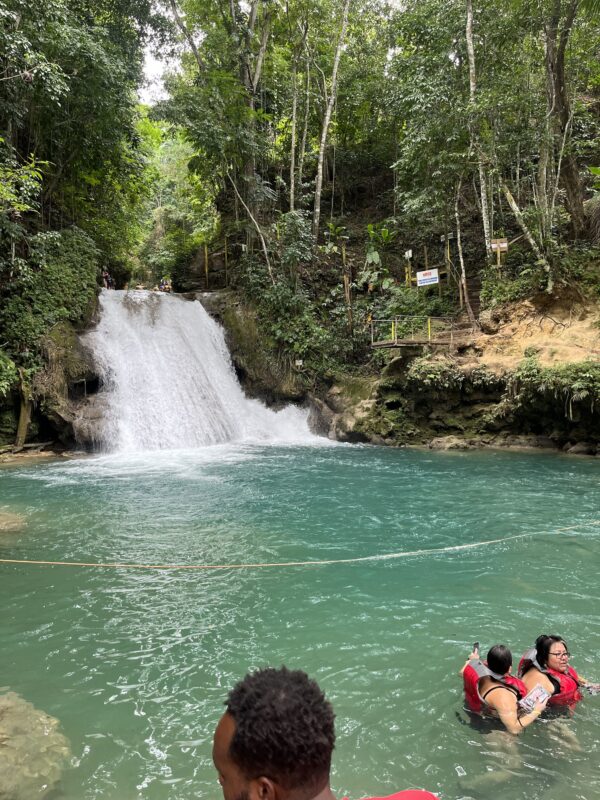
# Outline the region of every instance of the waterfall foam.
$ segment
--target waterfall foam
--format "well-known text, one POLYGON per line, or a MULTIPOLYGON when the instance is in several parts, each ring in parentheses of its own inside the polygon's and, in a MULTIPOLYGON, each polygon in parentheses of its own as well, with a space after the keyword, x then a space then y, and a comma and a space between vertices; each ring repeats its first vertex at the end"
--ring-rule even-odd
POLYGON ((102 387, 99 398, 104 411, 95 436, 100 450, 111 452, 135 452, 164 449, 194 448, 230 442, 293 442, 314 441, 315 437, 309 432, 306 412, 292 405, 275 412, 260 402, 246 397, 236 377, 225 341, 223 329, 208 314, 199 302, 162 294, 143 291, 103 291, 100 298, 101 314, 98 326, 84 337, 85 344, 92 349, 100 374, 102 387))

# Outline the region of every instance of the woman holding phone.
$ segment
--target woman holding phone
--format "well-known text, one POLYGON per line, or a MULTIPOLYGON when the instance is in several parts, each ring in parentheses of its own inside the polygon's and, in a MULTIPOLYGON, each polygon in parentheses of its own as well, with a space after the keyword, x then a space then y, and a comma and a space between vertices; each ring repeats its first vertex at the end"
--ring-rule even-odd
POLYGON ((521 680, 511 675, 512 663, 512 653, 506 645, 496 644, 488 652, 485 662, 481 661, 477 646, 473 651, 462 670, 466 699, 470 709, 475 712, 498 718, 510 734, 517 735, 537 719, 548 703, 548 694, 542 700, 535 702, 532 709, 528 711, 519 706, 519 701, 523 699, 529 690, 521 680))

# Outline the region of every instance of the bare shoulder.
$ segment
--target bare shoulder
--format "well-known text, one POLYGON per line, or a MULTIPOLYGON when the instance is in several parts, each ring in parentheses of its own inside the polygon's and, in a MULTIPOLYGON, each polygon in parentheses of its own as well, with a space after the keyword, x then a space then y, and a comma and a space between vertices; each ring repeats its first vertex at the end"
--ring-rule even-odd
POLYGON ((525 674, 522 679, 528 690, 533 689, 536 685, 540 685, 552 694, 554 690, 554 686, 546 675, 538 670, 536 667, 531 667, 525 674))

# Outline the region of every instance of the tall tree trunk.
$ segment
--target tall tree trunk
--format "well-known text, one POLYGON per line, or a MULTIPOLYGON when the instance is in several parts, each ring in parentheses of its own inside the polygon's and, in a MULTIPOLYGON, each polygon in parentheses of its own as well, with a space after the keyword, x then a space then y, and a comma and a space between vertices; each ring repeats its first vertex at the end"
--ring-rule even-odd
POLYGON ((20 411, 14 448, 16 450, 22 449, 26 441, 27 436, 30 423, 33 406, 31 391, 28 383, 24 377, 23 370, 19 369, 19 376, 20 379, 19 384, 21 398, 20 407, 20 411))
POLYGON ((574 238, 580 238, 585 234, 587 226, 583 202, 583 192, 577 163, 570 146, 570 128, 572 115, 566 80, 565 66, 566 50, 579 5, 581 0, 570 0, 566 1, 565 17, 561 27, 563 0, 553 0, 551 14, 545 26, 545 61, 547 88, 549 99, 549 113, 556 142, 556 152, 563 152, 561 163, 561 170, 557 177, 565 189, 566 203, 571 219, 571 230, 574 238))
POLYGON ((310 114, 310 58, 307 52, 306 61, 306 81, 305 102, 303 126, 298 162, 298 189, 299 197, 302 198, 303 171, 310 114))
POLYGON ((545 250, 545 244, 549 239, 551 235, 552 222, 550 214, 550 207, 549 198, 550 192, 548 170, 550 164, 551 148, 551 144, 550 131, 548 121, 548 117, 546 117, 545 126, 545 130, 541 140, 536 184, 537 192, 537 199, 540 218, 540 228, 541 240, 545 250))
POLYGON ((240 25, 239 16, 232 1, 231 5, 232 23, 234 34, 239 43, 238 67, 240 84, 244 87, 246 104, 249 110, 248 121, 248 138, 250 142, 249 151, 246 155, 242 168, 242 173, 244 180, 245 207, 251 211, 254 218, 258 215, 254 193, 256 162, 254 143, 256 123, 255 118, 256 96, 260 80, 270 34, 271 20, 271 15, 268 10, 265 14, 263 20, 258 53, 254 56, 252 48, 259 16, 259 6, 264 4, 264 0, 253 0, 249 10, 247 26, 240 25))
POLYGON ((321 206, 321 198, 323 178, 323 164, 330 121, 337 94, 337 79, 339 63, 347 29, 349 9, 351 0, 345 0, 344 4, 341 30, 336 49, 332 74, 331 90, 329 95, 321 136, 317 168, 313 222, 313 238, 316 244, 318 238, 321 206))
POLYGON ((295 176, 296 166, 295 162, 296 146, 297 110, 298 89, 297 84, 297 65, 294 61, 292 76, 292 92, 293 90, 292 103, 291 136, 290 155, 289 188, 289 209, 291 213, 295 210, 295 176))
MULTIPOLYGON (((470 124, 472 144, 477 152, 481 202, 481 212, 487 258, 491 256, 491 232, 488 195, 486 177, 479 133, 476 129, 476 121, 472 119, 470 124)), ((470 101, 472 115, 476 115, 476 94, 477 84, 475 54, 473 40, 473 15, 472 0, 466 0, 467 19, 466 24, 466 36, 469 67, 470 101)))
POLYGON ((475 317, 470 301, 468 290, 465 265, 463 256, 460 219, 459 206, 459 202, 462 185, 462 179, 460 179, 457 187, 454 210, 456 226, 457 246, 461 271, 461 282, 466 310, 471 324, 474 329, 479 330, 479 325, 475 317))

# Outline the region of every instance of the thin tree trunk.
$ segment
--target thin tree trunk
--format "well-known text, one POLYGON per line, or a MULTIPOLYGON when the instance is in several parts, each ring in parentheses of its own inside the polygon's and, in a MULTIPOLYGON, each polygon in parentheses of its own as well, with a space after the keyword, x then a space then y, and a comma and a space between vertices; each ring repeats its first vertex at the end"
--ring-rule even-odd
POLYGON ((20 368, 19 372, 20 380, 20 393, 21 397, 20 408, 20 412, 15 441, 14 451, 22 449, 26 441, 30 423, 33 406, 31 391, 28 384, 23 376, 23 372, 20 368))
POLYGON ((321 136, 317 168, 313 222, 313 237, 315 244, 318 238, 321 206, 321 197, 323 178, 323 164, 328 132, 332 113, 336 98, 337 92, 337 79, 339 63, 345 38, 348 20, 349 9, 351 0, 345 0, 343 12, 343 16, 341 29, 335 54, 332 75, 331 91, 328 100, 321 136))
POLYGON ((463 292, 464 301, 470 323, 474 329, 479 330, 479 325, 474 315, 471 305, 468 290, 466 274, 462 248, 461 231, 459 207, 459 201, 462 185, 462 178, 458 183, 454 208, 457 237, 457 247, 461 271, 461 284, 463 292))
POLYGON ((306 149, 306 145, 308 130, 310 111, 310 58, 307 51, 306 64, 306 81, 305 102, 303 128, 300 147, 298 163, 298 189, 299 197, 302 198, 303 169, 306 149))
POLYGON ((24 398, 21 398, 20 412, 17 431, 14 448, 15 451, 22 449, 26 440, 32 413, 32 401, 24 398))
POLYGON ((548 169, 550 161, 550 133, 549 128, 548 119, 546 116, 545 131, 541 141, 537 177, 536 184, 538 204, 540 216, 540 221, 541 241, 545 243, 549 238, 551 234, 551 222, 548 199, 549 195, 548 178, 548 169))
POLYGON ((297 112, 298 86, 297 88, 297 66, 295 61, 294 63, 292 77, 292 85, 293 89, 292 106, 291 135, 290 157, 289 186, 289 209, 292 213, 295 209, 295 174, 296 166, 295 162, 296 144, 297 112))
POLYGON ((540 249, 524 219, 522 214, 513 196, 505 182, 501 179, 501 186, 508 203, 517 221, 534 252, 538 260, 542 265, 547 275, 547 285, 546 292, 551 293, 553 289, 553 278, 551 266, 540 249))
POLYGON ((256 219, 249 208, 244 201, 231 175, 228 173, 227 175, 233 187, 235 193, 244 209, 245 209, 257 232, 260 240, 269 274, 272 284, 275 285, 275 281, 270 260, 269 258, 267 246, 261 229, 256 219))
MULTIPOLYGON (((477 152, 481 202, 481 212, 487 258, 491 256, 491 234, 488 196, 485 170, 481 148, 478 134, 475 129, 475 125, 472 119, 470 127, 472 143, 477 152)), ((473 40, 473 15, 472 0, 466 0, 467 19, 466 24, 466 35, 469 66, 470 102, 473 114, 475 114, 476 93, 477 85, 475 54, 473 40)))

